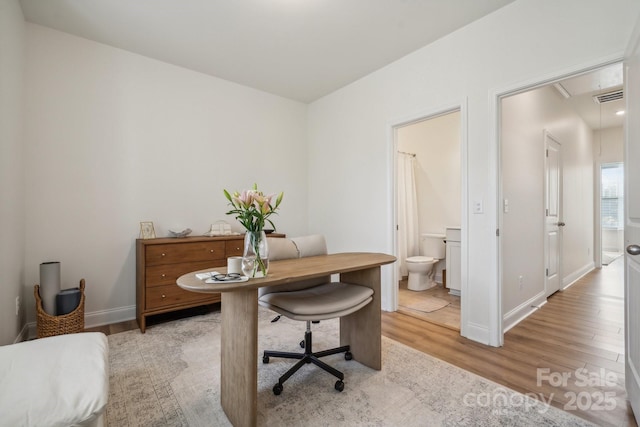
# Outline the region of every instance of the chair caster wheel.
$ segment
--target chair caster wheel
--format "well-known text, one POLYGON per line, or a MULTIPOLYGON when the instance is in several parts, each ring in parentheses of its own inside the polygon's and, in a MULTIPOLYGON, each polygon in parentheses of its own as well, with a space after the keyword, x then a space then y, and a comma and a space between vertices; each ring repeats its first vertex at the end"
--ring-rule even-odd
POLYGON ((262 357, 263 364, 268 364, 270 360, 269 356, 263 356, 263 359, 262 357))
MULTIPOLYGON (((283 390, 283 386, 281 384, 277 384, 273 387, 273 391, 274 395, 279 395, 281 394, 283 390)), ((337 388, 337 385, 336 386, 337 388)))
POLYGON ((344 356, 345 360, 347 360, 348 361, 353 359, 352 353, 350 351, 346 351, 348 352, 345 352, 344 356))
POLYGON ((305 347, 305 342, 306 341, 302 340, 299 342, 299 346, 304 349, 305 347))
POLYGON ((342 392, 344 389, 344 382, 340 380, 336 381, 334 388, 335 386, 335 388, 338 392, 342 392))

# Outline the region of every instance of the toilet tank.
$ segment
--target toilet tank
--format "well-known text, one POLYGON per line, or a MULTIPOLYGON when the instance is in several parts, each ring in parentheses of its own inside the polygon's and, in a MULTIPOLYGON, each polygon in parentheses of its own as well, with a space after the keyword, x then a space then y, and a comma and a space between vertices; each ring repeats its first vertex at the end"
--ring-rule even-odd
POLYGON ((421 235, 421 247, 422 251, 421 255, 424 256, 435 258, 440 260, 445 258, 446 251, 445 238, 445 234, 435 234, 425 233, 421 235))

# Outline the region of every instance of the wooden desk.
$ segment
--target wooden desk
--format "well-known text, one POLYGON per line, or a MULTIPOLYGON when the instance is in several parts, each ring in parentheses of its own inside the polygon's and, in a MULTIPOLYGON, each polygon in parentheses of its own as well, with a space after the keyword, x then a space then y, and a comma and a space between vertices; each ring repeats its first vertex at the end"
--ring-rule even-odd
MULTIPOLYGON (((255 426, 257 419, 257 372, 258 288, 265 286, 276 286, 307 279, 340 273, 340 281, 366 286, 374 289, 373 302, 361 309, 340 319, 340 345, 350 345, 353 358, 363 364, 377 370, 381 370, 381 326, 380 287, 381 283, 380 266, 394 262, 396 257, 378 253, 340 253, 320 256, 282 260, 271 262, 268 277, 255 279, 240 283, 207 284, 195 277, 195 272, 178 277, 177 284, 183 289, 196 292, 222 294, 221 371, 221 405, 226 415, 234 426, 255 426)), ((222 273, 225 268, 215 269, 222 273)))

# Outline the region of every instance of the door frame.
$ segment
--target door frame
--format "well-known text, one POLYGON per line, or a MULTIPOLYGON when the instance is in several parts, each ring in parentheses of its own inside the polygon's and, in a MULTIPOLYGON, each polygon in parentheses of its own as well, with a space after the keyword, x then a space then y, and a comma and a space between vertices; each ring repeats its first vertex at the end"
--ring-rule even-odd
POLYGON ((489 126, 489 165, 496 191, 494 200, 495 204, 494 208, 496 213, 493 219, 495 224, 495 246, 491 248, 492 264, 496 269, 497 282, 490 284, 489 339, 490 345, 499 346, 504 345, 504 314, 502 306, 502 301, 504 253, 500 237, 500 232, 503 222, 502 200, 504 196, 502 184, 501 151, 501 102, 504 98, 558 82, 567 78, 582 75, 610 65, 623 62, 624 58, 623 54, 616 54, 606 56, 591 62, 556 71, 520 82, 500 87, 494 88, 489 91, 489 123, 493 124, 489 126))
MULTIPOLYGON (((460 222, 461 232, 461 295, 460 334, 466 337, 469 303, 464 296, 468 288, 468 207, 468 140, 467 97, 455 102, 451 102, 390 121, 387 126, 389 154, 389 168, 390 174, 389 181, 391 197, 390 216, 392 221, 389 226, 391 237, 393 255, 398 257, 398 243, 397 230, 398 218, 397 205, 398 201, 397 188, 397 129, 418 122, 431 119, 454 112, 460 111, 460 140, 461 204, 460 222)), ((383 300, 389 302, 381 308, 386 311, 398 311, 398 269, 394 268, 391 273, 392 285, 386 290, 388 291, 383 300)))

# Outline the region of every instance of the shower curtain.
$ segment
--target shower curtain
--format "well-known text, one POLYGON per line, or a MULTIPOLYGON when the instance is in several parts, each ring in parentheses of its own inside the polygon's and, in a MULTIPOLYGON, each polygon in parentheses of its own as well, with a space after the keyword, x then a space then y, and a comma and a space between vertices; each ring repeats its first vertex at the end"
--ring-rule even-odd
POLYGON ((406 257, 419 255, 419 232, 418 215, 417 194, 415 182, 414 168, 415 162, 415 155, 404 153, 398 153, 398 178, 397 183, 398 205, 397 209, 398 213, 398 258, 399 278, 407 276, 406 257))

